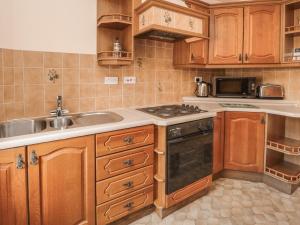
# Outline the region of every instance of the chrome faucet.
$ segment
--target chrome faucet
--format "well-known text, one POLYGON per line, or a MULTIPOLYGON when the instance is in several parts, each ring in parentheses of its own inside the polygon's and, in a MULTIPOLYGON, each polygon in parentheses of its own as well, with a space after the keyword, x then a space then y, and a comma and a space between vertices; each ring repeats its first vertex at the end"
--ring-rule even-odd
POLYGON ((57 96, 57 108, 54 110, 50 112, 50 114, 55 116, 58 117, 62 117, 65 115, 63 114, 69 113, 69 111, 64 109, 63 108, 63 103, 62 96, 57 96))

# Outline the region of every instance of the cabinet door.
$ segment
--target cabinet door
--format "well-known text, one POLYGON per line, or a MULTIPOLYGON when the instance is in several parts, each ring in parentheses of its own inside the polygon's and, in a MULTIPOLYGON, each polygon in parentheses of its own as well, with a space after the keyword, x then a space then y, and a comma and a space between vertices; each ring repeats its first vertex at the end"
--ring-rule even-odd
POLYGON ((224 168, 226 169, 242 171, 253 172, 263 172, 264 155, 265 137, 265 114, 263 113, 232 112, 226 112, 225 115, 225 141, 224 168))
POLYGON ((224 166, 224 118, 224 112, 220 112, 222 113, 218 113, 216 117, 214 119, 214 132, 213 151, 213 174, 215 174, 223 170, 224 166))
POLYGON ((26 178, 25 148, 20 148, 5 150, 0 151, 0 225, 24 225, 28 224, 27 215, 27 202, 26 195, 27 197, 26 178))
POLYGON ((244 12, 244 63, 279 63, 280 59, 280 5, 261 5, 257 6, 249 6, 245 7, 244 12))
POLYGON ((243 42, 243 8, 224 8, 222 9, 215 9, 212 11, 211 22, 210 26, 211 30, 210 37, 212 41, 210 41, 210 49, 209 64, 242 64, 243 42))
POLYGON ((183 65, 196 64, 200 65, 205 64, 207 63, 208 47, 208 41, 203 39, 201 40, 196 41, 189 43, 188 44, 185 40, 179 41, 174 43, 173 60, 174 65, 183 65))
POLYGON ((94 137, 89 135, 88 137, 77 138, 42 144, 33 145, 28 147, 28 173, 30 218, 30 225, 95 225, 95 160, 94 137))

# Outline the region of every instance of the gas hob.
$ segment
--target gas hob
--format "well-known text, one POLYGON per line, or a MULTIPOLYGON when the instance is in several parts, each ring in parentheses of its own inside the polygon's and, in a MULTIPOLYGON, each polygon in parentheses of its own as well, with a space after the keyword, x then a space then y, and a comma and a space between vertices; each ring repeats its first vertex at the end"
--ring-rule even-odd
POLYGON ((183 105, 166 105, 154 107, 140 108, 136 110, 138 110, 161 118, 166 119, 177 117, 203 113, 208 111, 203 110, 196 106, 181 104, 183 105))

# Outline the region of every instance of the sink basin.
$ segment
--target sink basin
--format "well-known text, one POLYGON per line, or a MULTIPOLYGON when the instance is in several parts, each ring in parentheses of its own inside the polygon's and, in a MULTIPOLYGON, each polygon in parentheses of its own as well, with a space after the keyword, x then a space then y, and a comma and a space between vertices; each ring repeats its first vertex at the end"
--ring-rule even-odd
POLYGON ((119 122, 123 120, 123 117, 115 113, 111 112, 95 112, 93 113, 85 113, 74 116, 74 120, 77 125, 80 126, 86 126, 97 125, 101 124, 110 123, 119 122))
POLYGON ((15 120, 8 122, 7 122, 0 124, 0 138, 5 138, 23 135, 31 134, 40 132, 46 129, 47 128, 47 124, 45 120, 39 119, 35 120, 29 119, 25 119, 23 120, 15 120))
POLYGON ((70 127, 74 125, 73 119, 72 121, 71 117, 55 117, 48 119, 49 121, 49 125, 51 128, 60 129, 68 129, 66 128, 70 127))

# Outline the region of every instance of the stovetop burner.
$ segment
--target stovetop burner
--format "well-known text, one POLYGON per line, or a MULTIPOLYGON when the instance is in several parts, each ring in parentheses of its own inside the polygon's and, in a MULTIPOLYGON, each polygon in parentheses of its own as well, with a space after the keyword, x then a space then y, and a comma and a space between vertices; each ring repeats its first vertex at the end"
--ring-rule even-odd
POLYGON ((142 108, 138 109, 137 110, 162 118, 166 119, 176 117, 189 115, 207 112, 208 111, 202 110, 196 106, 188 105, 182 104, 184 105, 166 105, 155 107, 142 108))

